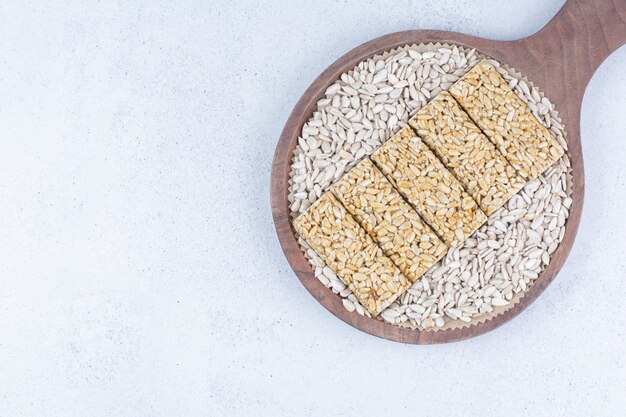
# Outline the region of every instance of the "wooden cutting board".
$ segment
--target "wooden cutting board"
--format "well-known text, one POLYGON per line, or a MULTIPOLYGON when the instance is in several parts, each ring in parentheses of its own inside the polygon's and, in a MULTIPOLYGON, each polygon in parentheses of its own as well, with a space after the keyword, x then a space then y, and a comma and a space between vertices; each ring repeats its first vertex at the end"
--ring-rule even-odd
POLYGON ((284 128, 276 148, 271 174, 271 201, 274 220, 280 243, 289 262, 300 281, 319 302, 336 316, 358 329, 383 338, 407 343, 426 344, 452 342, 476 336, 491 330, 514 318, 539 296, 554 278, 564 263, 572 247, 579 225, 584 196, 584 173, 580 134, 580 115, 582 99, 587 85, 595 71, 608 55, 626 42, 626 0, 569 0, 552 20, 541 30, 530 37, 513 41, 495 41, 452 32, 429 30, 404 31, 387 35, 370 41, 350 51, 325 70, 304 93, 293 110, 284 128), (510 309, 493 319, 464 328, 435 331, 421 331, 402 328, 345 310, 340 297, 324 286, 316 277, 299 247, 290 219, 288 194, 291 159, 303 125, 312 114, 328 86, 361 61, 403 45, 436 42, 454 44, 476 49, 482 53, 514 68, 541 90, 552 102, 562 119, 571 156, 573 180, 572 204, 564 238, 547 266, 521 300, 510 309))

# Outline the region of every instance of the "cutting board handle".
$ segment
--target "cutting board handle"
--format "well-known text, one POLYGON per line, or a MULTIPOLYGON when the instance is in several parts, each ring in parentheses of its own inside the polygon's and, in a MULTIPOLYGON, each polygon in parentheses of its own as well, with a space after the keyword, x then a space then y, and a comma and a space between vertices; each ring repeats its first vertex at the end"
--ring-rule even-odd
POLYGON ((626 43, 626 0, 568 0, 554 18, 541 30, 535 34, 521 41, 527 51, 533 51, 534 60, 537 65, 542 65, 547 73, 557 74, 562 73, 565 81, 569 81, 569 87, 575 87, 581 98, 585 88, 595 71, 606 58, 615 50, 626 43))

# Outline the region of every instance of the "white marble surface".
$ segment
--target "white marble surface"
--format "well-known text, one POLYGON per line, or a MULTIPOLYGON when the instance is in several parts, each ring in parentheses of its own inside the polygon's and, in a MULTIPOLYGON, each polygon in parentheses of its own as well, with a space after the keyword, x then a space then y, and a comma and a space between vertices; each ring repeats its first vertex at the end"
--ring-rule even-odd
POLYGON ((626 408, 625 251, 626 155, 626 47, 616 52, 599 68, 586 93, 581 120, 586 169, 586 202, 578 238, 564 269, 543 296, 518 318, 498 330, 469 341, 443 346, 411 346, 385 341, 357 331, 327 313, 296 280, 279 247, 270 214, 269 175, 275 144, 288 114, 305 88, 324 68, 353 47, 379 35, 412 28, 439 28, 499 39, 514 39, 534 33, 555 14, 563 1, 353 1, 247 2, 73 1, 63 5, 22 1, 3 1, 0 10, 0 416, 351 416, 355 415, 572 416, 616 416, 626 408))

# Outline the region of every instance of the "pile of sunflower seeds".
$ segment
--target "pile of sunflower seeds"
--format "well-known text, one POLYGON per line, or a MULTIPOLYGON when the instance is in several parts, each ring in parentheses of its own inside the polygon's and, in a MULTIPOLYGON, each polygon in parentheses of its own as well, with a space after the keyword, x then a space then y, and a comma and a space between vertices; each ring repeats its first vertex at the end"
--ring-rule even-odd
MULTIPOLYGON (((525 292, 549 262, 565 232, 565 224, 571 205, 571 164, 567 154, 537 178, 530 182, 504 206, 491 215, 484 225, 459 247, 449 250, 444 259, 436 264, 399 299, 380 314, 379 318, 393 324, 423 329, 438 328, 455 323, 464 324, 509 307, 517 294, 525 292)), ((293 218, 303 212, 352 167, 366 156, 372 154, 382 143, 407 124, 408 119, 438 93, 447 89, 483 57, 474 51, 452 46, 430 45, 414 45, 363 61, 329 87, 313 115, 304 125, 292 161, 289 200, 293 218)), ((567 149, 562 126, 551 102, 520 76, 496 61, 490 60, 493 65, 536 116, 554 135, 563 148, 567 149)), ((343 305, 349 311, 370 315, 346 286, 300 237, 300 243, 319 280, 343 298, 343 305)))

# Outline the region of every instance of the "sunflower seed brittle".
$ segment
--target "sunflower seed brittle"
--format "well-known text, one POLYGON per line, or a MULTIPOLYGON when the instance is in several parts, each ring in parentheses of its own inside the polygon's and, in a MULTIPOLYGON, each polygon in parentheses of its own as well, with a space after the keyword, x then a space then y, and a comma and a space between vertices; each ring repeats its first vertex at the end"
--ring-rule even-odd
POLYGON ((482 60, 450 88, 450 92, 463 108, 524 179, 531 180, 538 176, 561 157, 565 152, 545 126, 540 123, 527 106, 512 90, 504 79, 487 60, 482 60))
POLYGON ((410 125, 428 146, 461 183, 487 215, 491 215, 523 187, 525 182, 503 156, 472 121, 448 92, 442 92, 408 121, 410 125))
POLYGON ((347 174, 332 188, 333 192, 362 227, 366 230, 411 282, 415 282, 427 270, 445 254, 447 247, 420 217, 369 159, 365 159, 347 174))
POLYGON ((410 127, 405 127, 390 139, 372 155, 372 159, 389 180, 440 238, 449 246, 458 246, 486 221, 487 217, 477 204, 454 177, 420 139, 415 134, 410 127))
POLYGON ((293 221, 296 230, 308 243, 311 247, 349 288, 374 317, 378 315, 409 287, 411 283, 375 243, 372 239, 345 209, 332 193, 325 193, 304 213, 293 221))

